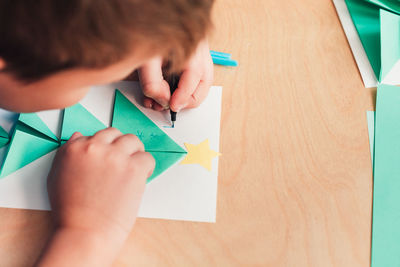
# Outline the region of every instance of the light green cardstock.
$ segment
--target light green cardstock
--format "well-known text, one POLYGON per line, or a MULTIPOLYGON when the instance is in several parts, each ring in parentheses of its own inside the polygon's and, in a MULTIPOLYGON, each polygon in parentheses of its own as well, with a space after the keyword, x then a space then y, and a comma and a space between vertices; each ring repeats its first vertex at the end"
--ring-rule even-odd
POLYGON ((20 121, 18 121, 15 127, 8 149, 7 154, 3 163, 0 173, 0 178, 4 177, 14 172, 32 162, 59 147, 59 143, 50 138, 46 135, 27 125, 26 125, 20 121))
POLYGON ((392 266, 400 266, 400 210, 399 206, 400 202, 400 119, 400 88, 395 86, 379 85, 377 93, 377 100, 375 117, 374 154, 374 180, 373 203, 372 241, 371 262, 371 267, 392 266))
POLYGON ((113 119, 112 120, 112 127, 119 129, 122 133, 127 134, 129 133, 137 135, 144 144, 146 151, 151 153, 155 159, 156 163, 155 169, 152 175, 148 180, 149 181, 155 178, 184 156, 185 156, 187 152, 177 144, 153 122, 132 103, 117 89, 115 95, 113 119))
POLYGON ((400 51, 399 47, 400 41, 400 34, 399 30, 400 26, 400 16, 398 15, 380 8, 380 7, 365 0, 345 0, 346 4, 363 46, 378 81, 382 81, 394 66, 397 61, 400 60, 400 51))
POLYGON ((30 127, 56 141, 58 141, 58 139, 56 136, 40 118, 36 113, 21 113, 19 116, 19 121, 30 127))
POLYGON ((92 136, 97 132, 107 127, 101 122, 92 114, 79 103, 64 110, 62 126, 61 135, 61 140, 67 140, 71 137, 73 133, 78 132, 85 136, 92 136))

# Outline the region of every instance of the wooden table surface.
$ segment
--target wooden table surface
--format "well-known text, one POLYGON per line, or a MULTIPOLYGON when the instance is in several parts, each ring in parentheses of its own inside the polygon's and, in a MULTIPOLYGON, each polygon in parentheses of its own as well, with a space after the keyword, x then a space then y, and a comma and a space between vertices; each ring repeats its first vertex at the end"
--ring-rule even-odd
MULTIPOLYGON (((368 266, 370 261, 371 205, 372 201, 372 175, 365 110, 374 110, 375 90, 365 89, 331 0, 217 0, 213 13, 215 29, 210 42, 213 50, 231 52, 241 65, 236 68, 215 67, 215 84, 224 86, 223 98, 220 151, 224 154, 220 159, 218 193, 217 224, 146 219, 139 219, 114 266, 342 266, 368 266)), ((49 235, 51 227, 49 212, 0 209, 0 266, 29 266, 37 258, 49 235)))

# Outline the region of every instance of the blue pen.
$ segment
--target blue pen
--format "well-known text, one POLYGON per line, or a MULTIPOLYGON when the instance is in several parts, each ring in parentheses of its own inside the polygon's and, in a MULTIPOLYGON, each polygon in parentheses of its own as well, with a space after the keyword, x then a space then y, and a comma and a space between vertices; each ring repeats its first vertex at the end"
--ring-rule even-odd
POLYGON ((215 50, 210 50, 210 54, 213 56, 216 56, 229 59, 231 58, 231 54, 222 52, 214 51, 215 50))
POLYGON ((232 59, 224 58, 222 57, 212 56, 213 63, 215 64, 227 66, 231 66, 234 67, 238 66, 238 62, 232 59))

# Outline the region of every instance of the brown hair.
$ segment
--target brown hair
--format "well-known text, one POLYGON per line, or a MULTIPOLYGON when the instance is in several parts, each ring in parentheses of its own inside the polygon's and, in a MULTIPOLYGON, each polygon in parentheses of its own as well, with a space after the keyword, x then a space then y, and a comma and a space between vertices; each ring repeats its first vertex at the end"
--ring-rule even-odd
POLYGON ((172 68, 176 68, 184 59, 190 55, 199 41, 205 37, 206 32, 210 26, 210 12, 213 0, 0 0, 0 57, 6 61, 6 71, 23 80, 36 80, 61 70, 77 67, 98 68, 105 67, 123 58, 126 53, 135 49, 146 47, 165 56, 173 52, 172 68))

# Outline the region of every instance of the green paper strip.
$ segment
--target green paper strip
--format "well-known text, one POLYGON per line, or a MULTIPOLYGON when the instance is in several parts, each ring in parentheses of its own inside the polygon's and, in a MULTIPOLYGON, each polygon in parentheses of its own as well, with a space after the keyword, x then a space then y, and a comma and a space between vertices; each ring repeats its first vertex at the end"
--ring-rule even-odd
POLYGON ((97 132, 107 127, 101 122, 91 113, 80 104, 79 103, 75 105, 64 110, 63 120, 62 124, 61 137, 62 140, 67 140, 71 137, 74 132, 79 132, 85 136, 92 136, 97 132))
POLYGON ((34 129, 39 132, 55 141, 58 141, 58 138, 56 136, 40 118, 36 113, 21 113, 19 116, 19 121, 34 129))
POLYGON ((164 132, 132 103, 118 90, 116 90, 112 123, 112 127, 118 128, 122 133, 127 134, 129 133, 134 134, 142 141, 145 147, 146 151, 172 152, 185 153, 187 152, 177 144, 164 132))
POLYGON ((18 122, 16 126, 9 145, 6 157, 3 163, 0 174, 0 178, 7 176, 12 173, 39 158, 52 151, 58 147, 58 142, 48 140, 29 133, 31 129, 22 124, 23 123, 18 122))
POLYGON ((374 171, 373 213, 372 238, 371 267, 391 266, 400 266, 400 210, 399 206, 400 200, 400 129, 400 88, 395 86, 379 85, 378 90, 375 121, 374 171))

